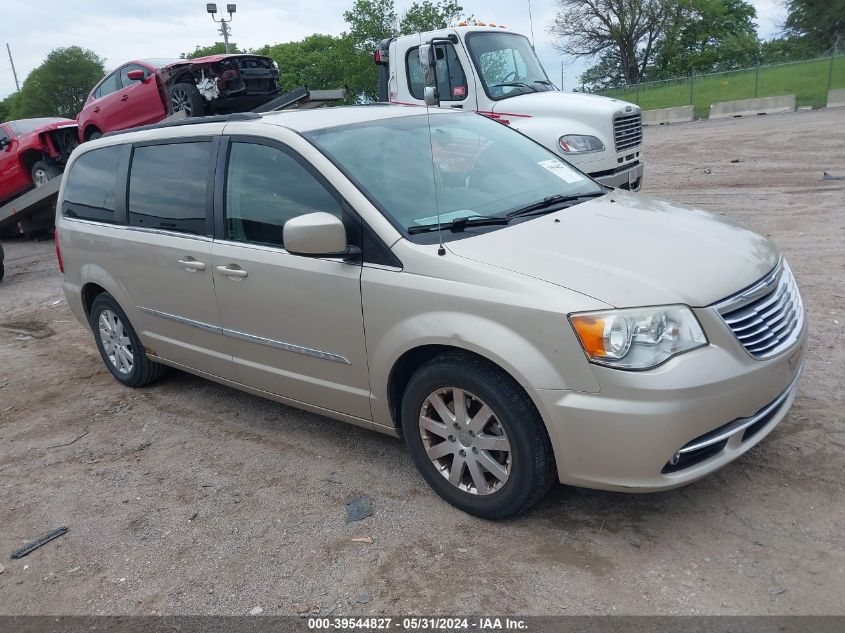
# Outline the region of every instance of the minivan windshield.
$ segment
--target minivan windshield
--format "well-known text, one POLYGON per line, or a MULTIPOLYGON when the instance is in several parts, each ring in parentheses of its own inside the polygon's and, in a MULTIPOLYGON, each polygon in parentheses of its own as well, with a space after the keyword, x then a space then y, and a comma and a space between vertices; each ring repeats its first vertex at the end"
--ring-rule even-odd
POLYGON ((490 98, 496 100, 530 92, 554 90, 555 88, 549 80, 526 36, 513 33, 492 31, 490 32, 471 32, 466 38, 468 49, 486 93, 490 98))
POLYGON ((601 195, 604 189, 541 145, 499 123, 474 113, 433 113, 429 116, 413 115, 376 120, 307 132, 305 136, 332 159, 394 224, 414 241, 430 244, 438 236, 426 233, 422 227, 438 226, 438 215, 441 226, 458 221, 465 224, 463 231, 443 231, 443 239, 448 240, 503 228, 508 222, 481 225, 481 220, 501 220, 522 212, 530 206, 564 199, 570 203, 580 198, 601 195))

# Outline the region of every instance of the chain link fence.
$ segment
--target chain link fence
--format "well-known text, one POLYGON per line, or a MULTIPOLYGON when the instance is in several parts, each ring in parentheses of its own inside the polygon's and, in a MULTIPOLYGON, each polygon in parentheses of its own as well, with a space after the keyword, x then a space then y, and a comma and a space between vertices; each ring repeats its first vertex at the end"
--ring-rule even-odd
POLYGON ((845 88, 845 54, 816 59, 761 66, 731 71, 697 75, 600 90, 596 93, 638 104, 644 110, 658 109, 693 105, 696 118, 708 118, 712 103, 751 98, 795 94, 797 106, 810 106, 815 109, 825 107, 829 89, 845 88))

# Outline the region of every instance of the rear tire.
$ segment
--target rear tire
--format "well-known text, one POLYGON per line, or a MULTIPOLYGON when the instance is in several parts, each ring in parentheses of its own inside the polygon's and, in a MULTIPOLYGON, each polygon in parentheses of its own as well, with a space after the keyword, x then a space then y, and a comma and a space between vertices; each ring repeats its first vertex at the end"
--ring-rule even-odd
POLYGON ((51 180, 62 175, 62 169, 57 165, 44 161, 36 161, 31 170, 31 176, 33 184, 37 188, 44 186, 51 180))
POLYGON ((197 87, 193 84, 184 82, 173 85, 169 92, 169 97, 170 115, 180 111, 185 111, 187 117, 196 117, 203 116, 205 108, 204 100, 197 87))
POLYGON ((121 307, 110 294, 103 292, 94 299, 91 309, 90 323, 98 349, 107 368, 118 381, 129 387, 142 387, 158 379, 165 371, 166 367, 152 361, 148 358, 138 337, 121 307))
POLYGON ((98 139, 102 137, 104 135, 98 130, 94 130, 88 134, 87 139, 89 141, 98 139))
POLYGON ((402 431, 415 464, 428 483, 442 498, 463 511, 488 519, 501 519, 524 512, 544 497, 556 479, 556 468, 551 444, 543 421, 527 394, 514 379, 492 363, 473 355, 456 352, 437 357, 425 364, 412 376, 404 392, 401 413, 402 431))

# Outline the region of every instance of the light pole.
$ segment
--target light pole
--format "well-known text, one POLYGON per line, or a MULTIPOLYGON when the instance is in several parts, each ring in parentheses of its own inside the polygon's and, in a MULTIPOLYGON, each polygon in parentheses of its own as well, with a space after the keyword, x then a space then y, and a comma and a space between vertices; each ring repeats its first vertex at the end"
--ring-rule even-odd
POLYGON ((209 14, 211 14, 213 21, 221 23, 219 31, 223 37, 224 41, 225 51, 228 55, 230 51, 229 44, 229 38, 230 32, 229 23, 233 20, 233 15, 236 11, 236 4, 227 4, 226 9, 229 15, 229 19, 227 20, 221 17, 218 21, 215 17, 216 12, 217 14, 217 7, 216 3, 207 3, 206 7, 209 14))

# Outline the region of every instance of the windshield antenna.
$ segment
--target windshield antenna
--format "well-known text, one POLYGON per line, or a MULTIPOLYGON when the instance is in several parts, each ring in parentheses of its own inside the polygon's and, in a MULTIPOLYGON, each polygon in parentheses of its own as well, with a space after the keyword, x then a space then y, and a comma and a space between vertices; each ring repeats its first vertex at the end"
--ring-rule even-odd
MULTIPOLYGON (((434 193, 437 216, 437 227, 439 247, 438 252, 438 256, 445 256, 446 250, 443 242, 440 209, 437 182, 437 169, 435 164, 432 129, 429 103, 425 103, 426 108, 429 142, 431 153, 432 174, 434 187, 434 193)), ((437 94, 436 63, 436 50, 435 45, 430 44, 434 67, 434 86, 435 94, 437 94)), ((420 46, 422 46, 422 37, 419 33, 420 46)))
POLYGON ((444 256, 446 252, 442 237, 442 230, 440 213, 439 198, 437 188, 436 166, 434 159, 434 152, 430 117, 429 106, 426 106, 429 132, 429 141, 432 154, 432 171, 436 209, 437 213, 437 222, 438 240, 439 244, 438 253, 439 256, 444 256))

